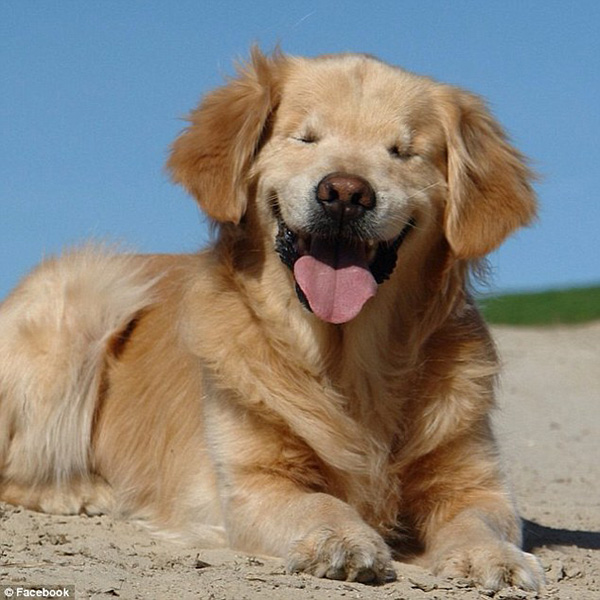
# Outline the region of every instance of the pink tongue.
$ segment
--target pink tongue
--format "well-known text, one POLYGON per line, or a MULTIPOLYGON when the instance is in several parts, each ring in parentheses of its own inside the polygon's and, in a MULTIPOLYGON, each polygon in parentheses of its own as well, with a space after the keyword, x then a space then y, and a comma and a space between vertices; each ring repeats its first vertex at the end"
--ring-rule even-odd
POLYGON ((336 246, 317 239, 313 240, 310 255, 301 256, 294 265, 294 274, 296 281, 305 295, 314 314, 324 321, 336 324, 344 323, 356 317, 368 299, 376 294, 377 284, 368 268, 364 250, 341 243, 336 246))

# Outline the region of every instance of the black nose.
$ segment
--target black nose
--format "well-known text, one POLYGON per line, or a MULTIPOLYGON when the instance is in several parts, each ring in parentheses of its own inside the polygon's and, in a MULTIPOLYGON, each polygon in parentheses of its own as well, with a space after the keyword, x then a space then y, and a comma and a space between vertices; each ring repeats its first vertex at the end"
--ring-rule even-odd
POLYGON ((366 210, 371 210, 376 206, 375 193, 368 181, 361 177, 344 173, 332 173, 323 178, 318 185, 316 195, 318 201, 328 215, 335 221, 350 220, 355 220, 361 217, 366 210))

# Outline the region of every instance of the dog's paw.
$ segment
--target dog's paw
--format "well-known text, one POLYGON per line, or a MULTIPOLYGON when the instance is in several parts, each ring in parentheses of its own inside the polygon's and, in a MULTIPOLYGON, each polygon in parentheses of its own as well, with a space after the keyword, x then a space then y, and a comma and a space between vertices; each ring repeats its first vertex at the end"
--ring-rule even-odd
POLYGON ((367 525, 336 529, 331 527, 322 527, 314 530, 292 544, 287 561, 287 570, 292 573, 304 572, 320 577, 337 580, 357 581, 363 583, 380 583, 395 580, 395 573, 392 566, 390 551, 383 539, 367 525))
POLYGON ((434 573, 440 576, 450 578, 467 578, 484 587, 493 590, 498 590, 504 587, 513 586, 528 590, 539 590, 544 582, 544 571, 536 557, 523 551, 513 544, 506 542, 469 547, 457 546, 436 562, 433 567, 434 573))

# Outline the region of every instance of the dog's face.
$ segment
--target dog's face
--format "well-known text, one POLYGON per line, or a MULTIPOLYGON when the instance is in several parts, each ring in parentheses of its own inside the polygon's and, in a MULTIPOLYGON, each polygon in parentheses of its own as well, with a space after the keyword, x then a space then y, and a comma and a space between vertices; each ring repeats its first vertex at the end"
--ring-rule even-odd
POLYGON ((259 199, 266 199, 277 221, 277 248, 284 262, 292 268, 301 298, 322 320, 337 323, 349 321, 359 313, 363 305, 391 275, 401 245, 414 228, 425 229, 436 215, 434 198, 442 198, 445 186, 442 124, 428 122, 433 112, 427 90, 422 81, 369 58, 358 56, 295 62, 282 85, 280 103, 272 119, 270 134, 252 167, 257 176, 259 199))
POLYGON ((475 96, 357 54, 305 59, 278 56, 268 59, 255 51, 252 65, 235 80, 209 96, 191 117, 192 125, 175 143, 169 165, 175 177, 196 195, 206 212, 216 220, 239 223, 252 201, 283 263, 292 270, 300 299, 322 320, 339 324, 353 319, 393 272, 398 255, 419 236, 444 235, 457 260, 479 257, 497 246, 512 229, 529 221, 536 210, 523 158, 508 144, 500 128, 475 96))

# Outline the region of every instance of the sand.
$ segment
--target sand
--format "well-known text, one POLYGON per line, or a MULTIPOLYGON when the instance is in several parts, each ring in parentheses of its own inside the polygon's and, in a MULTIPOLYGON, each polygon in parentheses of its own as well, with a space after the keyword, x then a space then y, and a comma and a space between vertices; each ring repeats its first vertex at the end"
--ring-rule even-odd
POLYGON ((0 505, 0 583, 17 585, 46 584, 74 585, 77 598, 249 600, 263 598, 290 600, 328 599, 403 600, 480 600, 488 598, 499 600, 544 598, 562 600, 600 600, 600 323, 580 327, 537 329, 495 327, 494 331, 505 367, 499 394, 500 409, 494 418, 507 469, 526 527, 526 548, 538 556, 546 570, 547 586, 540 594, 510 588, 497 593, 473 587, 468 580, 449 581, 437 579, 421 568, 397 563, 398 581, 377 587, 286 574, 280 559, 244 555, 230 550, 205 550, 178 546, 152 537, 147 531, 129 523, 115 521, 109 517, 55 516, 40 514, 7 505, 0 505))

